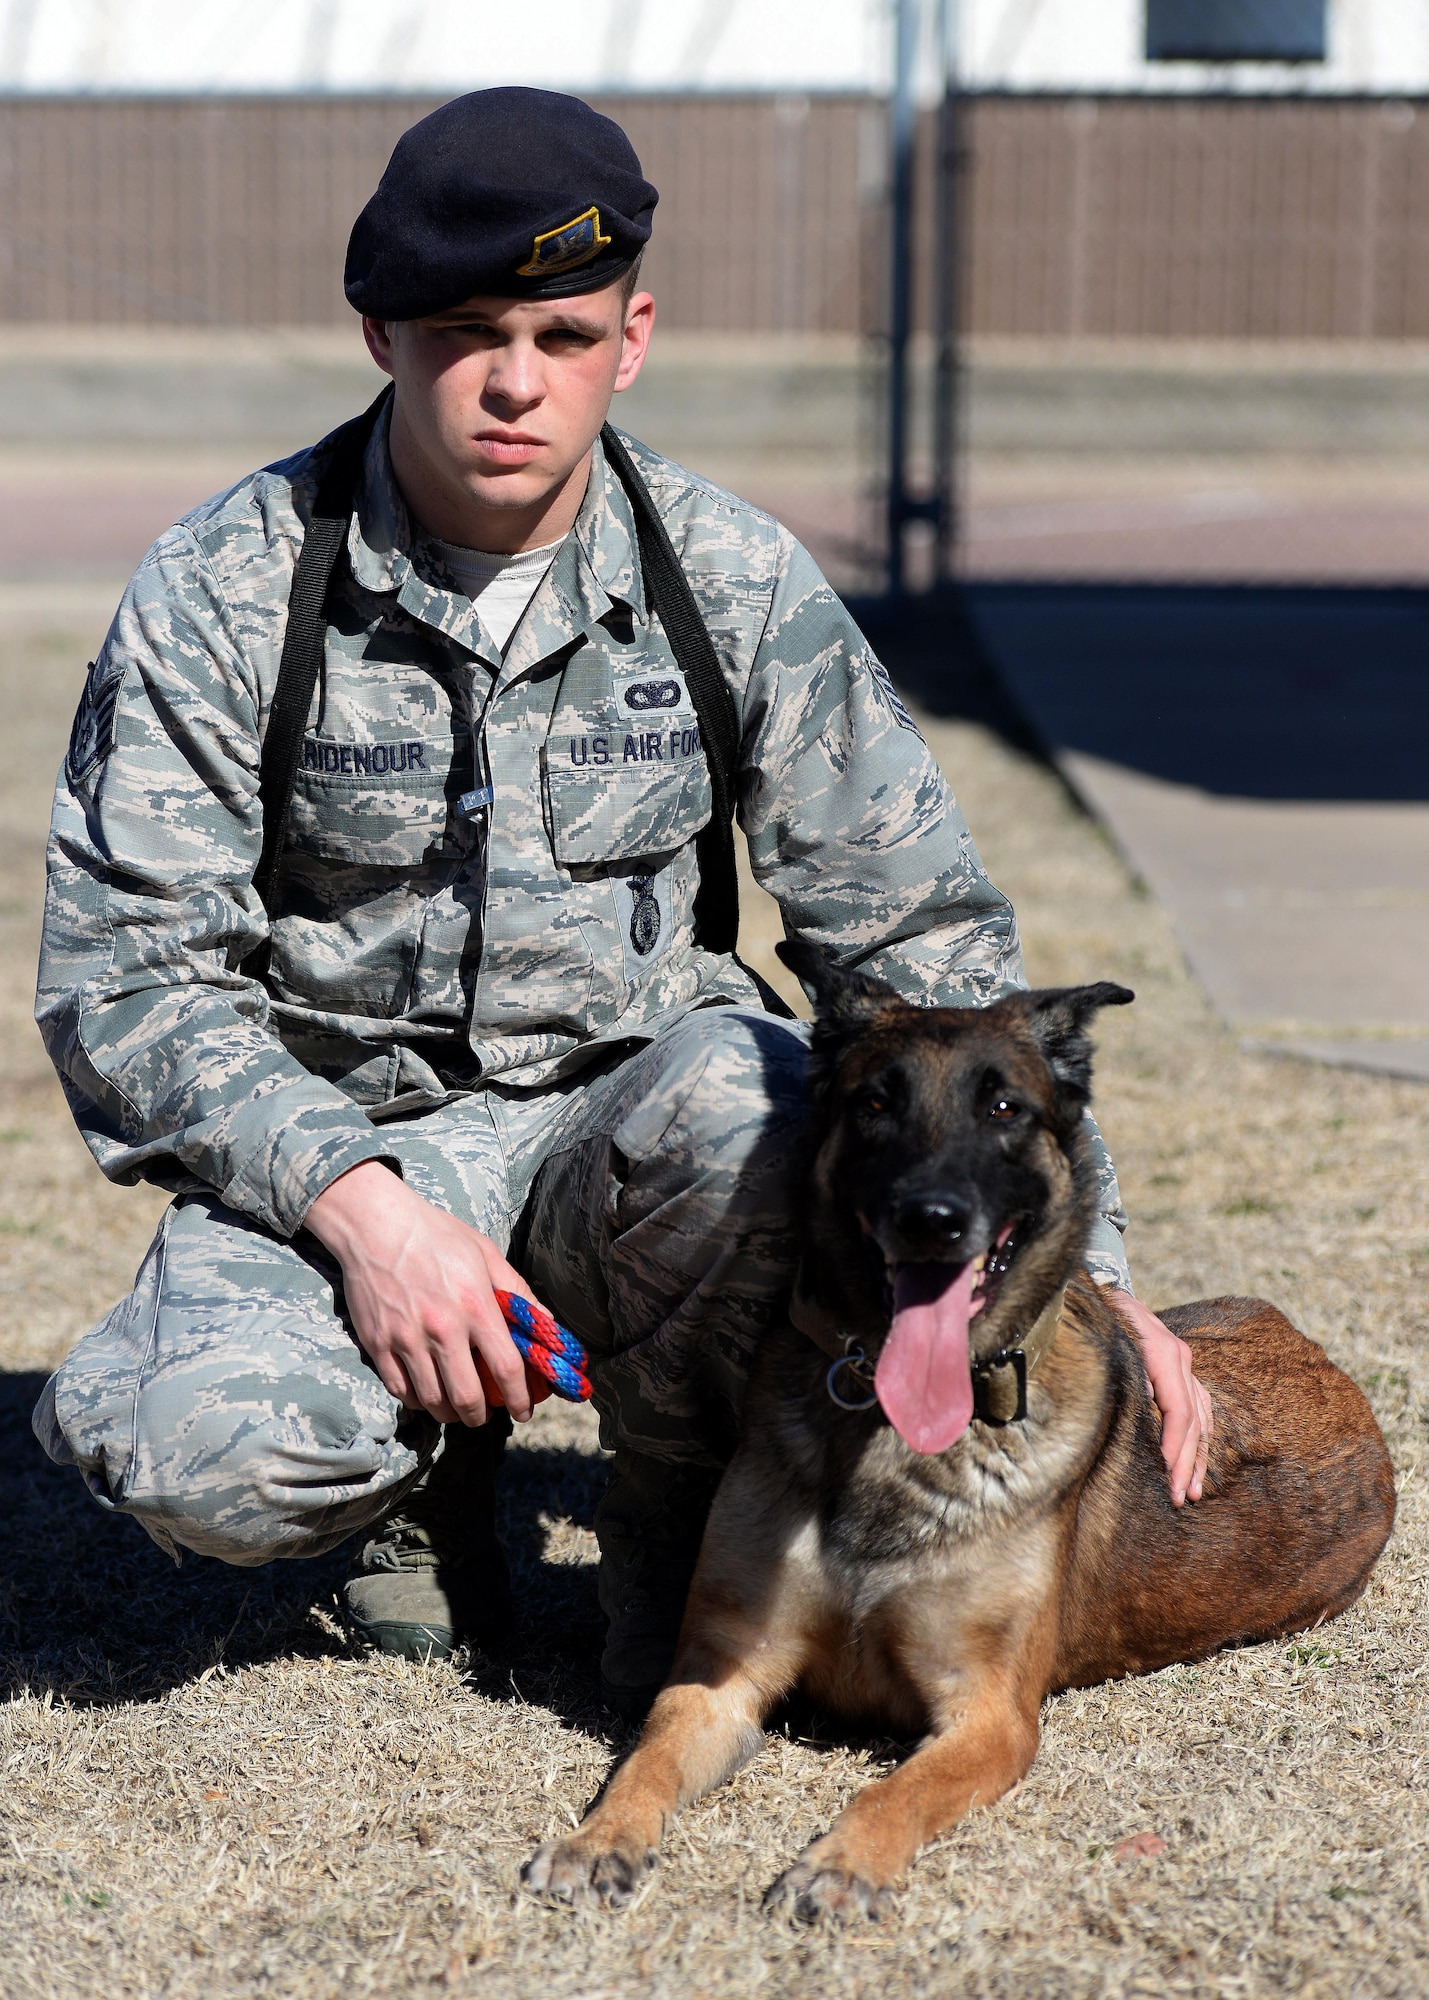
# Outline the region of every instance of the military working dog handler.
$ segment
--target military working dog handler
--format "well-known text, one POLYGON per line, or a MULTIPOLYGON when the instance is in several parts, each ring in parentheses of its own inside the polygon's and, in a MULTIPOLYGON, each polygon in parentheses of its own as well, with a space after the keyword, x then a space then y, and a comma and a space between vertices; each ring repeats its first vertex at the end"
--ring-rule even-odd
MULTIPOLYGON (((634 1709, 664 1674, 712 1486, 734 1446, 749 1361, 795 1279, 789 1201, 803 1114, 804 1033, 772 1014, 734 956, 710 705, 641 509, 641 480, 679 559, 730 698, 732 790, 755 870, 787 925, 929 1005, 982 1004, 1023 982, 1014 913, 988 880, 944 778, 853 624, 804 551, 773 520, 633 441, 602 432, 612 395, 638 376, 656 311, 635 283, 656 197, 620 128, 568 96, 494 89, 449 103, 406 134, 350 239, 345 290, 394 389, 373 419, 252 476, 163 535, 135 574, 89 677, 55 800, 38 1019, 82 1133, 110 1178, 156 1180, 176 1193, 130 1296, 78 1344, 46 1389, 34 1421, 44 1447, 161 1544, 245 1564, 316 1553, 371 1530, 346 1594, 352 1622, 389 1651, 428 1652, 494 1633, 510 1608, 491 1506, 508 1421, 530 1416, 533 1390, 491 1292, 528 1288, 586 1342, 612 1477, 597 1516, 609 1695, 634 1709), (285 665, 295 775, 285 804, 275 694, 289 628, 311 648, 313 691, 285 665)), ((1175 1497, 1198 1494, 1209 1411, 1182 1344, 1130 1300, 1160 1407, 1175 1497)), ((1102 1213, 1087 1251, 1094 1277, 1129 1291, 1115 1178, 1103 1152, 1102 1213)))

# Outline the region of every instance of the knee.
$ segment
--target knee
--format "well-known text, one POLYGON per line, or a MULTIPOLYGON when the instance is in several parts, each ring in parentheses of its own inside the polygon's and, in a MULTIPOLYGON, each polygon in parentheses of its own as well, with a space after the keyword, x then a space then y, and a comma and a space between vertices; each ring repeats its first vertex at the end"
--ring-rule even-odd
POLYGON ((401 1413, 383 1387, 359 1365, 355 1368, 250 1372, 226 1380, 182 1381, 173 1370, 145 1387, 136 1400, 132 1458, 115 1504, 135 1515, 156 1539, 232 1563, 254 1566, 279 1557, 318 1555, 379 1518, 429 1459, 438 1432, 434 1422, 399 1422, 401 1413))
POLYGON ((743 1010, 709 1009, 692 1016, 672 1034, 658 1097, 672 1112, 665 1134, 666 1149, 687 1149, 697 1158, 731 1168, 763 1162, 783 1168, 793 1141, 802 1133, 807 1115, 807 1039, 796 1026, 743 1010))

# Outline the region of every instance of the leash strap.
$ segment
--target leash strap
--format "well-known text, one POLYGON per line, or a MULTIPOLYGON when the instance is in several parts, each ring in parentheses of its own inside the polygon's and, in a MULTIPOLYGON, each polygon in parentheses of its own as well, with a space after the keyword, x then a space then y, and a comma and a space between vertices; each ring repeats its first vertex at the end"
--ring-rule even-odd
POLYGON ((549 1313, 519 1295, 500 1290, 493 1294, 505 1318, 517 1349, 532 1368, 550 1382, 556 1394, 570 1401, 588 1401, 592 1394, 586 1350, 575 1337, 557 1323, 549 1313))
MULTIPOLYGON (((384 389, 367 410, 335 432, 329 461, 321 477, 290 590, 287 623, 275 691, 262 744, 259 791, 264 836, 253 886, 268 912, 273 911, 286 830, 308 717, 323 663, 326 603, 333 574, 345 550, 354 496, 365 450, 390 390, 384 389)), ((265 943, 262 968, 250 958, 249 970, 266 969, 267 949, 265 943)))
POLYGON ((607 423, 600 435, 605 456, 632 505, 647 601, 659 617, 677 663, 689 686, 711 779, 712 811, 710 822, 697 837, 701 881, 694 904, 697 942, 712 952, 733 954, 737 943, 739 912, 738 883, 733 832, 735 774, 740 750, 739 722, 735 705, 687 577, 646 484, 615 430, 607 423))

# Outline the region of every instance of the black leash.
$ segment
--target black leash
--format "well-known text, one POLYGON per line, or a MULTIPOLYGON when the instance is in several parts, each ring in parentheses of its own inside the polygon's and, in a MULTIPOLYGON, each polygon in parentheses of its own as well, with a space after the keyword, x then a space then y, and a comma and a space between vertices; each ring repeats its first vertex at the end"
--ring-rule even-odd
POLYGON ((333 449, 319 483, 310 520, 291 584, 286 628, 277 681, 261 750, 259 795, 265 836, 253 884, 267 911, 272 912, 290 810, 308 716, 323 664, 327 598, 332 576, 345 549, 364 452, 390 391, 385 388, 367 410, 334 433, 333 449))
POLYGON ((733 785, 740 749, 738 714, 684 570, 647 487, 615 430, 607 423, 600 436, 605 455, 630 500, 634 513, 642 574, 649 603, 657 614, 693 701, 711 779, 712 815, 696 838, 701 880, 695 903, 696 940, 709 951, 733 954, 737 943, 739 915, 738 883, 733 832, 734 803, 733 785))
MULTIPOLYGON (((733 829, 734 783, 740 748, 737 712, 694 595, 645 482, 610 425, 600 435, 606 457, 633 506, 643 579, 650 608, 657 614, 691 694, 711 781, 712 816, 695 840, 701 876, 695 904, 696 942, 712 952, 734 954, 738 934, 739 900, 733 829)), ((335 432, 291 585, 286 630, 275 691, 261 750, 259 795, 265 836, 253 884, 267 911, 274 911, 288 821, 308 717, 323 664, 328 597, 334 573, 344 556, 366 447, 391 390, 386 388, 366 411, 335 432)), ((789 1017, 790 1011, 758 975, 752 974, 767 1010, 789 1017)), ((270 956, 267 941, 248 958, 248 969, 261 977, 270 956)))

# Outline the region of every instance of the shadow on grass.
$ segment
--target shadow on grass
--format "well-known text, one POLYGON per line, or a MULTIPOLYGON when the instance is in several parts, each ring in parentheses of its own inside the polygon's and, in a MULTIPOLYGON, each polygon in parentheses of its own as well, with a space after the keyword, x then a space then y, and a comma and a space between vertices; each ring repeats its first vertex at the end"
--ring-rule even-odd
POLYGON ((606 1460, 576 1448, 522 1444, 507 1447, 498 1498, 498 1527, 510 1564, 520 1622, 511 1647, 500 1656, 472 1653, 466 1669, 469 1682, 488 1698, 529 1702, 551 1710, 567 1725, 605 1741, 620 1741, 625 1730, 601 1703, 598 1670, 604 1626, 597 1600, 595 1562, 553 1562, 546 1560, 546 1522, 563 1520, 589 1530, 606 1477, 606 1460))
POLYGON ((935 592, 896 601, 871 598, 849 598, 846 605, 902 693, 938 719, 972 722, 988 728, 1017 750, 1045 761, 1046 754, 1040 738, 1011 694, 977 624, 966 591, 947 586, 935 592))
POLYGON ((344 1568, 341 1554, 310 1564, 277 1563, 246 1571, 189 1555, 179 1568, 132 1521, 106 1513, 92 1501, 75 1471, 53 1466, 32 1436, 29 1417, 46 1378, 38 1372, 0 1373, 0 1513, 6 1529, 0 1549, 0 1698, 27 1690, 86 1705, 155 1698, 220 1661, 248 1662, 294 1652, 330 1652, 333 1642, 311 1615, 315 1606, 330 1603, 344 1568))
MULTIPOLYGON (((32 1436, 29 1417, 46 1379, 38 1372, 0 1373, 0 1697, 48 1695, 79 1708, 158 1700, 220 1662, 236 1668, 288 1658, 361 1658, 361 1652, 337 1634, 338 1593, 356 1549, 356 1539, 323 1557, 242 1569, 188 1553, 179 1567, 132 1520, 100 1510, 72 1469, 53 1466, 32 1436)), ((593 1562, 547 1560, 547 1522, 564 1521, 589 1529, 606 1475, 605 1460, 574 1447, 522 1445, 507 1450, 497 1513, 521 1618, 510 1645, 499 1654, 471 1653, 462 1668, 469 1686, 491 1700, 537 1704, 572 1728, 621 1750, 636 1733, 602 1706, 597 1668, 602 1634, 593 1562)), ((796 1696, 771 1717, 770 1728, 821 1747, 860 1742, 878 1757, 896 1756, 900 1747, 870 1740, 796 1696)))
POLYGON ((1429 680, 1422 667, 1429 636, 1429 592, 1419 587, 1084 581, 975 580, 906 600, 849 599, 849 608, 902 690, 935 716, 981 723, 1019 749, 1044 758, 1075 750, 1159 780, 1229 797, 1275 800, 1399 803, 1429 801, 1429 772, 1421 748, 1429 717, 1429 680))
MULTIPOLYGON (((50 1463, 30 1431, 30 1415, 46 1378, 39 1372, 0 1373, 0 1698, 29 1692, 87 1707, 156 1699, 221 1661, 237 1667, 288 1657, 360 1657, 319 1613, 337 1620, 337 1594, 355 1553, 356 1539, 323 1557, 241 1569, 188 1553, 179 1567, 130 1519, 106 1513, 91 1500, 76 1472, 50 1463)), ((522 1623, 501 1659, 472 1658, 469 1678, 484 1694, 541 1702, 578 1726, 605 1735, 610 1718, 600 1711, 597 1676, 600 1629, 592 1564, 546 1562, 543 1514, 588 1525, 604 1478, 603 1461, 574 1449, 527 1448, 509 1452, 500 1508, 522 1623)))

